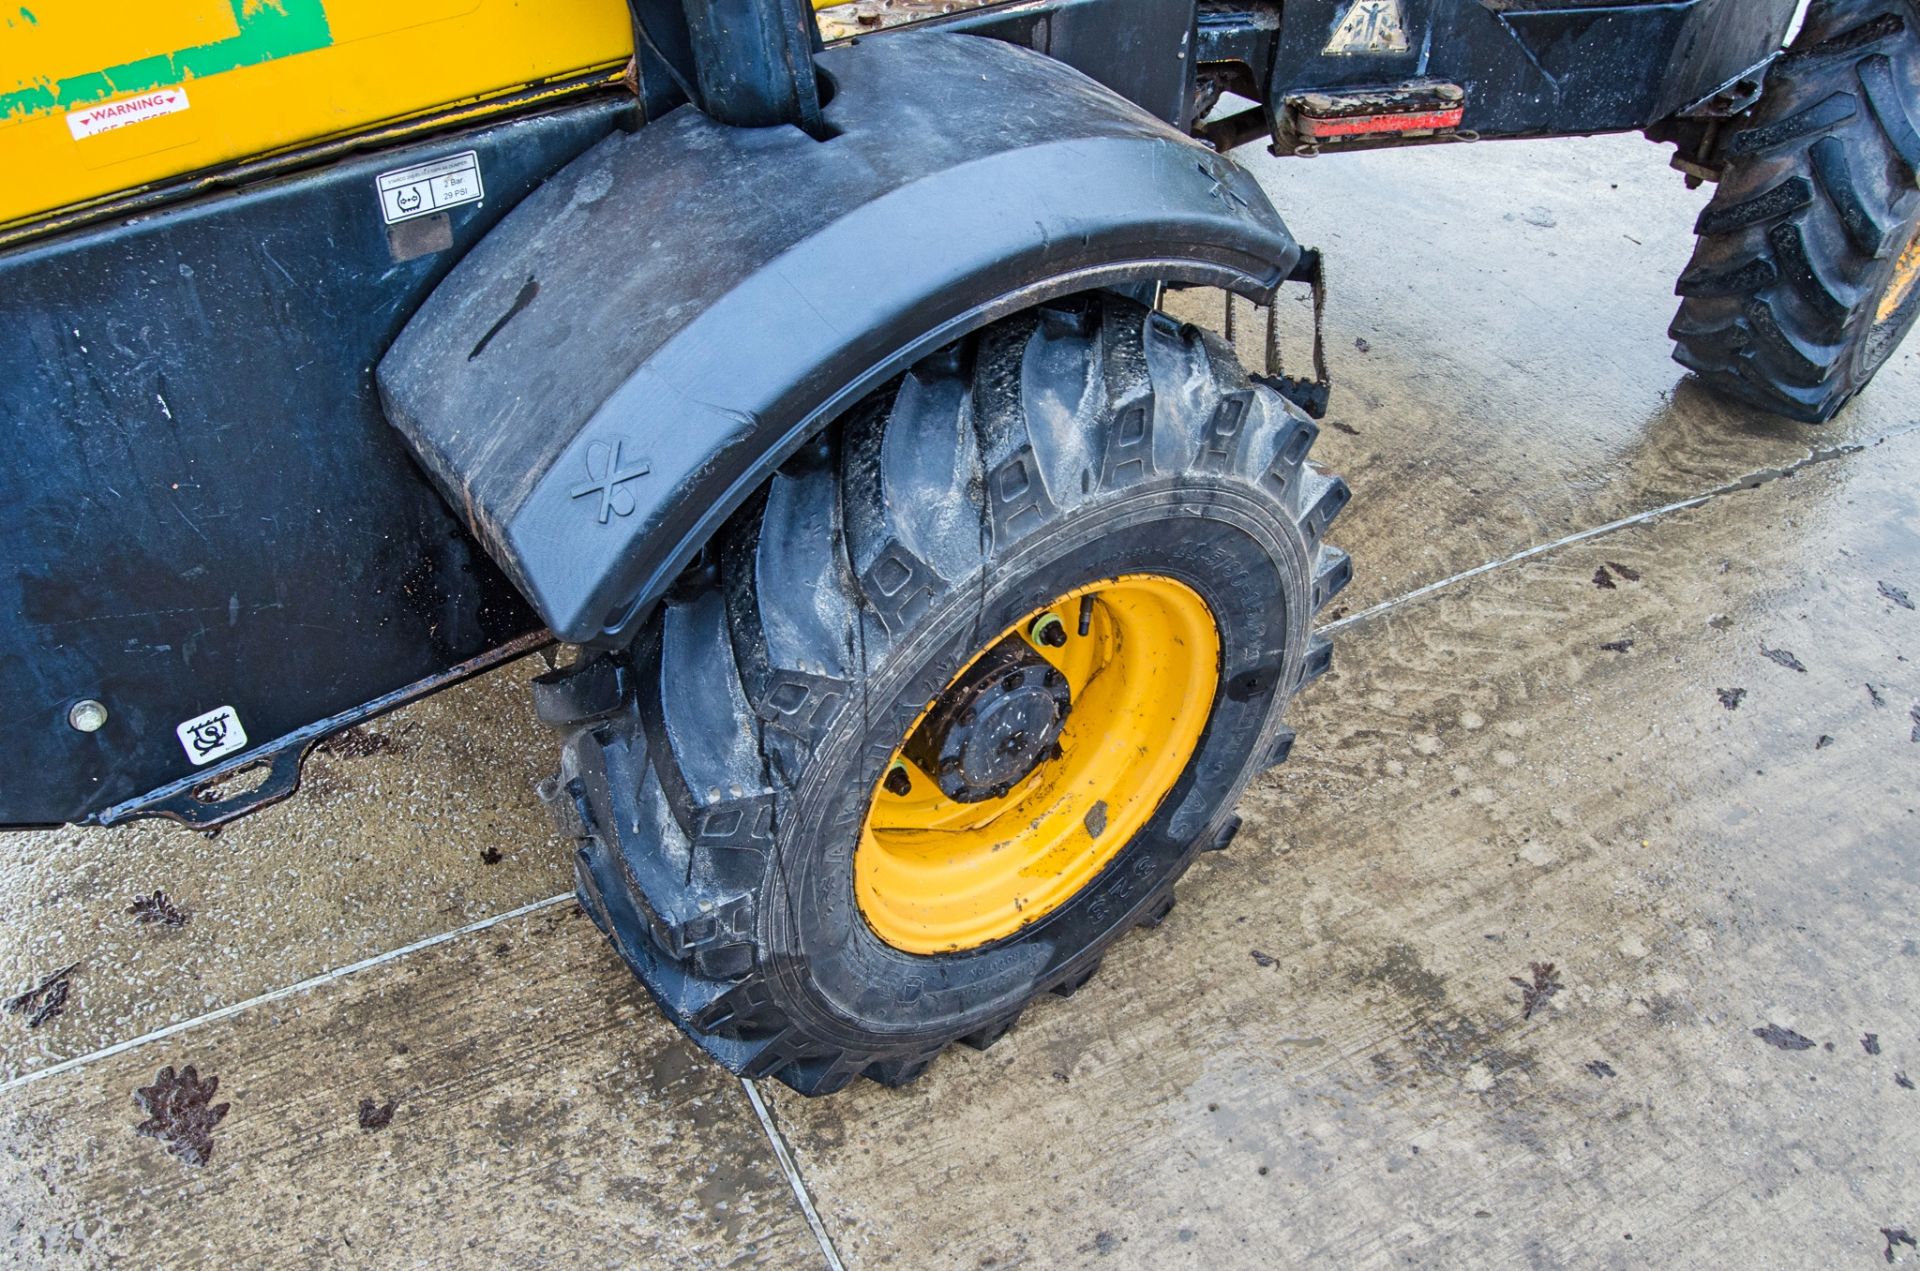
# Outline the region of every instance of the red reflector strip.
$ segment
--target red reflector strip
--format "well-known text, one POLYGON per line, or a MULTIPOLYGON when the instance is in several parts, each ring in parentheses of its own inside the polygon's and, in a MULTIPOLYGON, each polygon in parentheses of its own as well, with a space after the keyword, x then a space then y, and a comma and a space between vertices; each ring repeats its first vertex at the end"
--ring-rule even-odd
POLYGON ((1429 131, 1458 127, 1464 115, 1464 106, 1458 106, 1445 109, 1412 113, 1386 113, 1327 118, 1302 115, 1299 122, 1304 135, 1316 138, 1416 131, 1429 131))

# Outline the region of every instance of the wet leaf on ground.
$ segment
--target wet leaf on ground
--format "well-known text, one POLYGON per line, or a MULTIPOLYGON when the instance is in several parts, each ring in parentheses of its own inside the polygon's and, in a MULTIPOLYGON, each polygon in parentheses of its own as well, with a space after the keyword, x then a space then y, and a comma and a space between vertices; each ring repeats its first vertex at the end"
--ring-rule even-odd
POLYGON ((133 916, 137 923, 145 925, 156 924, 170 928, 178 928, 186 925, 190 915, 182 909, 162 890, 157 889, 150 895, 137 897, 127 908, 125 912, 133 916))
POLYGON ((1903 589, 1892 585, 1884 581, 1879 581, 1878 586, 1879 592, 1882 596, 1903 608, 1910 610, 1915 609, 1915 605, 1907 592, 1903 589))
POLYGON ((1895 1083, 1903 1089, 1912 1090, 1916 1088, 1914 1082, 1902 1071, 1896 1071, 1894 1075, 1895 1083))
POLYGON ((1894 1263, 1896 1246, 1903 1244, 1912 1248, 1920 1248, 1914 1237, 1903 1228, 1883 1228, 1878 1229, 1887 1241, 1884 1256, 1888 1263, 1894 1263))
POLYGON ((1515 976, 1509 979, 1522 990, 1523 1019, 1530 1018, 1536 1009, 1564 987, 1558 977, 1554 963, 1533 962, 1529 966, 1531 981, 1515 976))
POLYGON ((358 1125, 364 1131, 372 1132, 386 1128, 391 1122, 397 1106, 397 1099, 390 1098, 383 1104, 377 1104, 371 1097, 362 1098, 358 1111, 358 1125))
POLYGON ((5 1002, 5 1010, 12 1014, 26 1014, 28 1028, 36 1028, 64 1013, 71 994, 71 977, 80 964, 73 963, 49 975, 36 986, 19 994, 5 1002))
POLYGON ((1878 1035, 1874 1033, 1865 1033, 1861 1039, 1861 1043, 1866 1054, 1871 1055, 1879 1055, 1881 1051, 1878 1035))
POLYGON ((1830 735, 1823 734, 1817 740, 1815 744, 1815 750, 1824 749, 1834 744, 1835 738, 1830 735))
POLYGON ((204 1165, 213 1153, 212 1130, 228 1115, 229 1103, 211 1103, 220 1083, 216 1075, 202 1080, 192 1064, 176 1072, 172 1066, 161 1068, 152 1086, 139 1088, 132 1097, 147 1119, 134 1127, 139 1134, 159 1140, 169 1153, 192 1165, 204 1165))
POLYGON ((1782 648, 1769 648, 1762 642, 1759 647, 1760 651, 1766 658, 1787 669, 1803 674, 1807 672, 1806 666, 1791 652, 1782 648))
POLYGON ((1609 560, 1605 562, 1606 567, 1624 581, 1633 582, 1639 582, 1642 576, 1640 572, 1633 568, 1618 562, 1609 560))
POLYGON ((1728 711, 1736 710, 1747 694, 1747 690, 1741 687, 1717 689, 1717 694, 1721 705, 1728 711))
POLYGON ((1886 700, 1882 693, 1872 683, 1864 683, 1871 705, 1877 708, 1886 708, 1886 700))
POLYGON ((353 725, 320 741, 314 748, 315 753, 354 758, 366 757, 392 750, 400 744, 397 735, 379 731, 364 725, 353 725))
POLYGON ((1610 590, 1616 589, 1616 585, 1603 565, 1595 571, 1592 579, 1593 585, 1597 588, 1610 590))
POLYGON ((1633 648, 1635 642, 1631 638, 1601 643, 1598 647, 1603 651, 1624 654, 1633 648))
POLYGON ((1601 1060, 1594 1060, 1587 1063, 1585 1067, 1588 1072, 1597 1078, 1605 1079, 1615 1077, 1617 1074, 1610 1064, 1601 1060))
POLYGON ((480 851, 479 856, 483 863, 490 866, 498 864, 504 857, 503 851, 496 847, 490 846, 480 851))
POLYGON ((1250 950, 1250 956, 1257 965, 1264 968, 1276 966, 1276 959, 1270 955, 1258 950, 1250 950))
POLYGON ((1764 1027, 1751 1029, 1752 1034, 1758 1038, 1779 1049, 1791 1051, 1801 1051, 1814 1048, 1816 1043, 1795 1031, 1771 1022, 1764 1027))

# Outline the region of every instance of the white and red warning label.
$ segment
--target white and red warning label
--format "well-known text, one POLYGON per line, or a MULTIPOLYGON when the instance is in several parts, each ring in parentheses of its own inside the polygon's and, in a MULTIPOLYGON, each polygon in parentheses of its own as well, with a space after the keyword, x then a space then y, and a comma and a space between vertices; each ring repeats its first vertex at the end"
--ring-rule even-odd
POLYGON ((186 111, 190 104, 183 86, 155 90, 137 95, 69 111, 66 120, 72 136, 77 140, 170 114, 186 111))
POLYGON ((377 185, 384 220, 390 224, 484 198, 484 191, 476 152, 468 151, 457 155, 379 174, 377 185))

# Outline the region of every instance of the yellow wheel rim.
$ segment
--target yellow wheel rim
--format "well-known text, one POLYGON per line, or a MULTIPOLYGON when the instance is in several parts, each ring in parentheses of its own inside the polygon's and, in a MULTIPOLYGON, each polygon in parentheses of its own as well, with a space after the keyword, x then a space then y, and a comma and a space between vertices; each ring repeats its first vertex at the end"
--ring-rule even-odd
POLYGON ((1920 283, 1920 232, 1917 232, 1896 264, 1889 287, 1882 299, 1876 318, 1876 323, 1884 323, 1895 316, 1920 283))
POLYGON ((1187 766, 1211 711, 1219 674, 1219 639, 1212 613, 1197 593, 1180 582, 1156 575, 1127 575, 1074 590, 1014 623, 979 651, 908 731, 873 796, 854 861, 856 899, 876 936, 904 952, 935 954, 975 948, 1003 939, 1056 909, 1087 886, 1152 816, 1187 766), (927 767, 926 722, 943 700, 950 702, 982 660, 1008 651, 1064 678, 1071 703, 1051 751, 1001 795, 950 797, 927 767))

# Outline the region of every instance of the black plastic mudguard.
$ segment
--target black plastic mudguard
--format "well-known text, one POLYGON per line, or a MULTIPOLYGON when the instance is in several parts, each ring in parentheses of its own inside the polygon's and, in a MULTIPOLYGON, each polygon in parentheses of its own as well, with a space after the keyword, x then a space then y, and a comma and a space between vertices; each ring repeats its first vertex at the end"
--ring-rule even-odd
POLYGON ((589 150, 521 204, 451 273, 409 323, 378 368, 385 408, 457 511, 562 640, 613 648, 627 642, 644 614, 717 527, 782 460, 846 406, 924 353, 1008 312, 1071 290, 1154 281, 1219 285, 1264 299, 1292 268, 1301 251, 1255 182, 1244 171, 1069 67, 1014 46, 967 35, 908 33, 837 46, 816 58, 828 86, 827 141, 790 128, 729 129, 687 108, 589 150))

